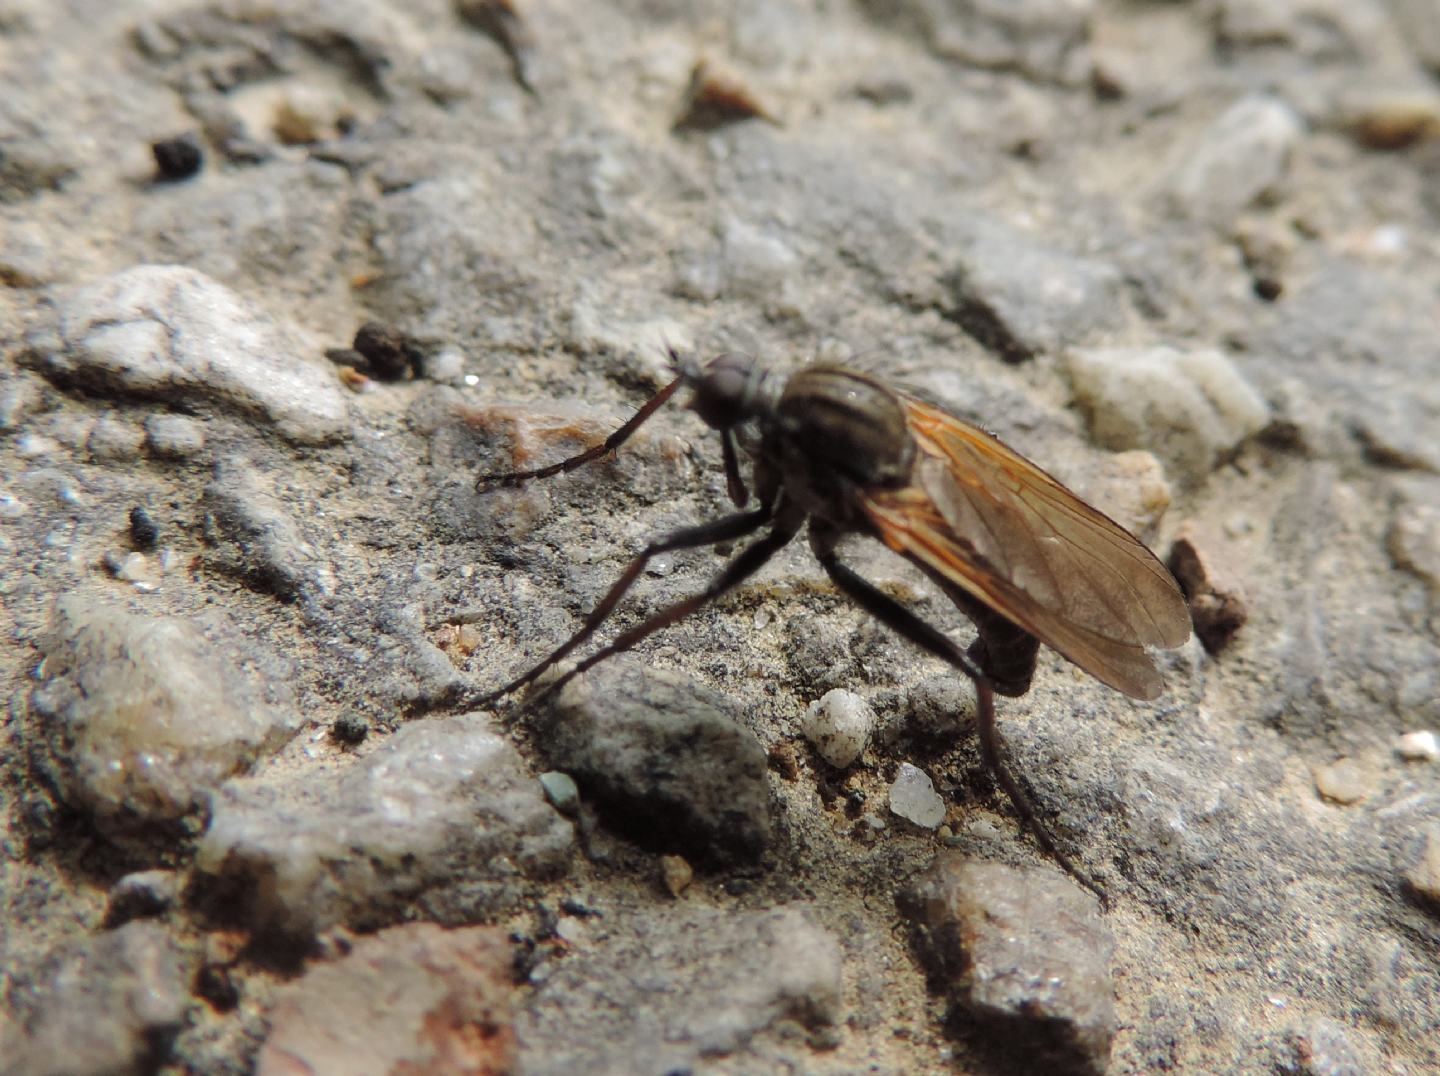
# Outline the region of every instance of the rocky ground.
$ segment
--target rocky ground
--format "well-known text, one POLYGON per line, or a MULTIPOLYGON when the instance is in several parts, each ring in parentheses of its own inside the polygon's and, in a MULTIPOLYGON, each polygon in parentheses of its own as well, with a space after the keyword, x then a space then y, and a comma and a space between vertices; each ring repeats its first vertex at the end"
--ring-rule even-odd
MULTIPOLYGON (((751 2, 0 0, 0 670, 9 702, 0 729, 1 1054, 6 1072, 961 1072, 1422 1073, 1440 1068, 1440 167, 1440 10, 1432 0, 878 0, 751 2), (600 440, 667 380, 663 345, 702 355, 739 348, 782 366, 821 358, 858 364, 995 431, 1145 538, 1186 579, 1200 637, 1162 658, 1168 691, 1155 704, 1126 700, 1046 651, 1034 690, 999 711, 1012 762, 1061 840, 1111 895, 1106 908, 1042 856, 979 761, 969 687, 842 600, 798 541, 751 583, 546 701, 475 711, 462 700, 508 680, 570 634, 648 537, 729 510, 717 439, 678 406, 659 413, 614 459, 523 489, 476 490, 478 474, 553 462, 600 440)), ((920 575, 873 543, 852 542, 847 561, 962 642, 969 625, 920 575)), ((730 549, 657 557, 616 617, 616 630, 704 585, 730 549)))

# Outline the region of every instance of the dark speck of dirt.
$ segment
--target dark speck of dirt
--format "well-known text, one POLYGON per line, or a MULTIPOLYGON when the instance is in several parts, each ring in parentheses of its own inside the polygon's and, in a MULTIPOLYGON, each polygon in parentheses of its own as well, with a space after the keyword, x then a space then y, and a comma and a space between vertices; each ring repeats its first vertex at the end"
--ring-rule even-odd
POLYGON ((173 182, 190 178, 197 174, 203 165, 203 153, 197 138, 192 133, 158 141, 152 144, 151 148, 157 169, 157 178, 163 181, 173 182))
POLYGON ((131 539, 137 550, 146 551, 153 549, 156 545, 159 537, 159 526, 143 506, 135 505, 129 512, 129 527, 131 539))
POLYGON ((370 723, 364 716, 353 712, 348 712, 336 720, 331 729, 331 735, 336 742, 348 746, 357 745, 365 740, 370 730, 370 723))

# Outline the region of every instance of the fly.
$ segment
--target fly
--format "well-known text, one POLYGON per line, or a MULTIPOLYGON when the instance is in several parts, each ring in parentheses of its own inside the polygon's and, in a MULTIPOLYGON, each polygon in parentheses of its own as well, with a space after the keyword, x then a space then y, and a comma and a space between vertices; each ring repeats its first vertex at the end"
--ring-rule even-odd
POLYGON ((1108 686, 1137 699, 1158 698, 1164 683, 1150 649, 1175 649, 1190 637, 1190 612, 1172 575, 1141 541, 993 436, 931 404, 898 391, 864 373, 836 365, 811 365, 783 379, 743 353, 725 353, 703 364, 670 351, 676 377, 602 444, 548 467, 481 477, 480 488, 554 477, 613 452, 683 387, 693 392, 687 407, 720 435, 727 491, 738 512, 654 540, 632 561, 575 634, 533 667, 479 701, 486 705, 529 684, 581 646, 605 622, 653 558, 664 553, 734 541, 765 531, 737 554, 702 591, 661 610, 588 656, 547 687, 551 689, 685 617, 752 576, 805 527, 813 554, 838 589, 896 633, 968 677, 975 685, 977 733, 983 760, 1043 849, 1071 875, 1104 898, 1102 890, 1058 846, 1004 762, 993 696, 1022 696, 1030 687, 1041 642, 1108 686), (919 568, 976 625, 977 638, 967 651, 843 563, 835 550, 848 533, 875 538, 919 568), (750 487, 742 476, 737 435, 745 427, 755 434, 750 487))

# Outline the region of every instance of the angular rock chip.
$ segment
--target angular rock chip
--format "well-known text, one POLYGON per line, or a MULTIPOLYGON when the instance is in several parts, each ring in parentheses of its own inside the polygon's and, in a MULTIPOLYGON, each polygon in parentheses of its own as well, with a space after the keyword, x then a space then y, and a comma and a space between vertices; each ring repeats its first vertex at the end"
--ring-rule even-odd
POLYGON ((266 419, 287 439, 300 444, 324 444, 348 436, 348 418, 344 396, 330 367, 306 357, 312 350, 258 308, 207 275, 179 265, 139 265, 60 295, 58 303, 58 348, 32 341, 40 367, 52 376, 131 395, 182 401, 206 401, 266 419))
POLYGON ((770 841, 771 827, 766 754, 755 737, 730 716, 731 705, 721 696, 675 674, 647 668, 631 658, 608 662, 566 686, 541 721, 541 747, 553 767, 571 774, 627 835, 648 847, 679 853, 689 859, 729 862, 755 859, 770 841))
POLYGON ((376 752, 340 772, 327 772, 303 781, 249 779, 229 783, 215 796, 211 824, 201 843, 196 864, 201 871, 237 888, 245 915, 256 929, 303 936, 339 924, 362 930, 391 924, 414 911, 443 924, 464 924, 495 914, 516 902, 529 880, 556 878, 566 870, 573 841, 572 826, 545 802, 539 782, 527 774, 518 753, 482 717, 467 715, 440 720, 418 720, 404 727, 376 752))
POLYGON ((428 922, 395 927, 359 940, 343 959, 314 966, 284 992, 268 1014, 269 1034, 256 1062, 260 1076, 285 1076, 329 1072, 360 1073, 439 1072, 493 1076, 516 1071, 517 1042, 510 1015, 512 948, 503 931, 485 926, 447 930, 428 922))
POLYGON ((1426 480, 1401 483, 1393 520, 1387 538, 1388 550, 1395 566, 1419 578, 1434 592, 1440 593, 1440 482, 1426 480))
POLYGON ((1221 352, 1209 349, 1183 352, 1168 347, 1138 348, 1075 349, 1068 354, 1068 373, 1075 396, 1086 414, 1094 440, 1112 450, 1149 449, 1189 481, 1196 481, 1208 473, 1223 455, 1266 426, 1270 415, 1268 404, 1221 352))
POLYGON ((240 576, 256 588, 291 601, 308 594, 325 595, 333 589, 332 571, 303 535, 293 515, 269 487, 266 479, 241 456, 217 461, 213 480, 205 487, 205 535, 213 550, 211 557, 221 569, 240 576))
POLYGON ((182 415, 158 414, 149 417, 145 423, 147 443, 150 449, 156 456, 167 459, 188 459, 199 455, 205 448, 205 428, 202 423, 182 415))
POLYGON ((931 778, 922 770, 907 762, 901 764, 889 789, 889 806, 893 813, 922 828, 933 829, 939 826, 945 819, 945 801, 935 790, 931 778))
POLYGON ((1440 910, 1440 827, 1431 827, 1425 835, 1418 859, 1404 874, 1404 880, 1411 895, 1435 910, 1440 910))
POLYGON ((203 808, 209 792, 288 740, 300 723, 297 713, 264 697, 270 689, 251 682, 192 621, 138 615, 77 592, 58 599, 51 633, 44 641, 43 679, 32 695, 34 734, 30 747, 32 762, 68 804, 90 815, 98 827, 116 838, 148 826, 176 823, 203 808))
POLYGON ((1166 193, 1172 206, 1180 213, 1221 225, 1231 223, 1238 214, 1264 197, 1273 195, 1286 177, 1290 157, 1303 132, 1302 120, 1287 104, 1266 95, 1254 95, 1241 99, 1219 116, 1196 144, 1185 147, 1166 182, 1166 193))
POLYGON ((978 67, 1017 72, 1036 80, 1075 85, 1089 74, 1090 61, 1087 47, 1095 0, 898 0, 867 0, 862 6, 876 18, 914 28, 935 54, 978 67))
POLYGON ((964 229, 959 263, 943 278, 951 306, 945 313, 984 346, 1011 362, 1021 362, 1036 355, 1090 340, 1099 333, 1123 325, 1123 279, 1113 266, 1048 248, 1022 231, 990 222, 976 222, 964 229))
MULTIPOLYGON (((531 1076, 557 1076, 570 1073, 687 1072, 702 1060, 743 1051, 756 1034, 782 1020, 794 1020, 812 1029, 835 1024, 842 1017, 842 961, 839 943, 802 905, 757 912, 677 907, 660 910, 649 908, 625 930, 616 922, 601 948, 572 950, 517 1017, 524 1071, 531 1076)), ((807 1071, 810 1050, 802 1045, 792 1057, 757 1059, 733 1071, 807 1071)))
POLYGON ((914 888, 908 913, 918 926, 920 954, 939 986, 973 1015, 980 1045, 1021 1066, 1016 1071, 1042 1071, 1041 1067, 1099 1073, 1105 1070, 1116 1029, 1112 982, 1109 966, 1114 940, 1096 909, 1095 900, 1054 869, 1017 868, 950 855, 939 857, 914 888))
POLYGON ((1221 546, 1218 540, 1204 533, 1203 528, 1186 522, 1177 534, 1168 559, 1168 566, 1184 591, 1198 638, 1210 653, 1217 653, 1226 647, 1248 619, 1249 611, 1243 588, 1233 572, 1214 553, 1221 546))
POLYGON ((107 1076, 114 1073, 154 1071, 166 1044, 183 1025, 194 967, 161 925, 139 921, 71 945, 52 955, 31 983, 14 982, 11 997, 24 1000, 13 1031, 0 1042, 4 1071, 15 1076, 107 1076))

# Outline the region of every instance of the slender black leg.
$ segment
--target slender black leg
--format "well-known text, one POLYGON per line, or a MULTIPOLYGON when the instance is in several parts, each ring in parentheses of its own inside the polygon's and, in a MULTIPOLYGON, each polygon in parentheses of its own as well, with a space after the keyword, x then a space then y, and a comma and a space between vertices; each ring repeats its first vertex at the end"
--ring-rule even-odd
POLYGON ((722 455, 727 486, 727 492, 733 504, 738 508, 745 508, 749 494, 741 475, 733 430, 727 428, 721 431, 722 455))
POLYGON ((661 390, 641 407, 628 421, 613 433, 601 444, 553 465, 533 470, 483 475, 477 479, 476 488, 482 490, 495 486, 515 486, 533 479, 543 479, 573 470, 618 449, 638 428, 672 397, 682 384, 684 379, 677 378, 661 390))
POLYGON ((718 574, 702 592, 668 606, 619 636, 611 643, 587 657, 566 673, 544 687, 544 694, 559 690, 574 677, 613 655, 630 649, 645 638, 687 617, 711 601, 738 585, 757 571, 795 536, 804 517, 786 509, 782 506, 771 531, 743 550, 718 574))
POLYGON ((839 561, 832 545, 833 537, 823 531, 818 534, 812 523, 812 546, 820 563, 837 587, 870 614, 911 642, 955 667, 974 682, 976 688, 978 736, 983 760, 1011 801, 1022 821, 1046 853, 1068 873, 1108 905, 1108 898, 1104 890, 1060 849, 1040 819, 1031 801, 1004 764, 994 706, 994 691, 989 678, 977 671, 954 642, 839 561))
POLYGON ((707 523, 682 529, 651 543, 633 560, 591 613, 578 631, 540 662, 520 676, 496 690, 475 700, 475 705, 485 706, 533 681, 547 669, 564 658, 592 635, 611 614, 652 558, 663 553, 733 540, 753 533, 773 517, 773 508, 767 505, 747 513, 740 513, 707 523))

